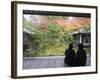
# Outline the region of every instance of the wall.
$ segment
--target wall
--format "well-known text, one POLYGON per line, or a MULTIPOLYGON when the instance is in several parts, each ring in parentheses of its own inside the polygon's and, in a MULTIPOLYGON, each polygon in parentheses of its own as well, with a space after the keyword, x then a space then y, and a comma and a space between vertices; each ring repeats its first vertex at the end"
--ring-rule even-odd
MULTIPOLYGON (((11 13, 10 11, 11 7, 10 9, 11 5, 11 0, 0 0, 0 80, 15 80, 10 78, 11 64, 11 13)), ((83 80, 87 79, 88 80, 100 80, 100 70, 99 68, 99 73, 97 74, 80 75, 70 76, 54 77, 52 77, 48 78, 50 77, 40 78, 34 78, 36 79, 31 78, 25 79, 28 80, 57 80, 55 79, 60 80, 81 80, 79 79, 83 80)), ((85 5, 83 4, 89 5, 100 5, 100 0, 30 0, 32 1, 49 2, 54 3, 52 2, 58 3, 75 4, 79 4, 83 5, 81 4, 85 5)), ((100 45, 100 36, 98 36, 98 45, 100 45)), ((100 35, 100 27, 99 27, 98 28, 98 35, 100 35)), ((100 67, 100 58, 98 61, 98 67, 100 67)), ((98 14, 100 14, 100 6, 99 6, 99 10, 98 14)), ((99 17, 100 17, 99 15, 98 18, 99 22, 98 20, 99 23, 100 19, 99 17)), ((99 53, 98 56, 99 58, 100 56, 100 55, 99 53)), ((100 50, 97 51, 99 51, 98 53, 100 52, 100 50)), ((98 26, 100 26, 100 24, 98 25, 98 26)), ((22 80, 24 80, 23 78, 22 80)))

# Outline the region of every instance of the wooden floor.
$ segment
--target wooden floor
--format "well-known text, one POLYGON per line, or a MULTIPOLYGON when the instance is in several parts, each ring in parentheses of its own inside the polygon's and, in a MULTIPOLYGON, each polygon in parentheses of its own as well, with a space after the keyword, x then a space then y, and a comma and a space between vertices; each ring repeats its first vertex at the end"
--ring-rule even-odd
MULTIPOLYGON (((29 57, 25 58, 24 57, 23 64, 23 69, 32 69, 45 68, 51 68, 64 67, 68 67, 68 65, 65 65, 64 62, 64 56, 52 56, 50 57, 31 57, 27 58, 29 57)), ((86 66, 90 66, 91 62, 90 55, 87 55, 87 61, 86 66)))

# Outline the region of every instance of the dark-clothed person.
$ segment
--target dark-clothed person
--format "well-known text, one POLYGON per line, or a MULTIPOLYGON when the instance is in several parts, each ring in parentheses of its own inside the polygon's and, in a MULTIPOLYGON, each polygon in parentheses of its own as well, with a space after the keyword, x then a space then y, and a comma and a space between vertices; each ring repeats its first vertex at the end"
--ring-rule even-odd
POLYGON ((76 64, 74 63, 75 51, 71 48, 73 48, 73 45, 71 44, 69 44, 69 48, 65 50, 65 59, 64 60, 65 64, 69 65, 70 66, 74 66, 76 64))
POLYGON ((81 44, 79 44, 78 49, 76 55, 76 60, 75 58, 76 64, 75 62, 76 66, 85 66, 86 64, 86 52, 83 48, 83 45, 81 44))

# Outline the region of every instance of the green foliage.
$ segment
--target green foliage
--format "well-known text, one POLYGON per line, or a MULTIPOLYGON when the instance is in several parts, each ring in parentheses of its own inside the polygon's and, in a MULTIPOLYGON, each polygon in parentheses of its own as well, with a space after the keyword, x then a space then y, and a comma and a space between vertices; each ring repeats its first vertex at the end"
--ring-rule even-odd
POLYGON ((75 41, 75 40, 73 36, 71 36, 73 35, 68 33, 68 32, 65 32, 64 37, 64 41, 68 43, 68 44, 76 42, 75 41))
POLYGON ((83 27, 84 31, 86 32, 90 32, 91 28, 90 26, 85 26, 87 27, 83 27))
POLYGON ((51 23, 49 23, 48 26, 48 30, 54 32, 56 32, 60 30, 60 28, 57 24, 51 23))
POLYGON ((32 26, 32 22, 27 20, 24 18, 24 22, 23 23, 24 27, 29 28, 33 27, 32 26))
POLYGON ((63 29, 59 26, 55 24, 50 24, 52 23, 48 24, 48 28, 47 31, 43 31, 40 29, 32 28, 32 30, 35 34, 31 37, 33 37, 33 42, 34 46, 37 46, 37 48, 31 52, 31 56, 53 56, 60 55, 64 55, 64 52, 68 45, 70 43, 74 41, 72 35, 68 34, 70 33, 64 32, 63 31, 63 29), (62 33, 63 32, 63 35, 61 35, 62 33))
POLYGON ((53 23, 49 23, 46 31, 44 31, 41 29, 39 29, 35 28, 31 21, 28 21, 24 20, 24 26, 30 30, 34 33, 36 34, 32 35, 33 43, 34 47, 35 45, 35 49, 33 49, 33 50, 29 52, 30 51, 25 51, 27 52, 23 55, 28 57, 33 56, 53 56, 60 55, 64 55, 64 52, 65 50, 68 46, 68 44, 74 42, 74 38, 73 37, 70 33, 69 35, 69 32, 65 31, 62 27, 58 25, 53 23))
POLYGON ((48 19, 52 20, 53 19, 68 19, 70 17, 64 16, 48 16, 48 19))

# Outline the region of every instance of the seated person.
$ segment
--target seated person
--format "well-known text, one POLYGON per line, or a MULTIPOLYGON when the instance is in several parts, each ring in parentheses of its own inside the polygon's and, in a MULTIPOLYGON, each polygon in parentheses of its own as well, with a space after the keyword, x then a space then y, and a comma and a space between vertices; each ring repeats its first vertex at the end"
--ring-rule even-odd
POLYGON ((69 44, 69 48, 65 50, 65 59, 64 60, 65 64, 69 65, 70 66, 74 66, 75 65, 74 60, 75 62, 74 58, 75 60, 74 56, 75 58, 75 51, 71 48, 73 48, 73 45, 71 44, 69 44))
POLYGON ((79 44, 78 49, 76 55, 76 60, 75 58, 76 63, 75 61, 76 66, 85 66, 86 64, 86 52, 83 48, 83 45, 81 44, 79 44))

